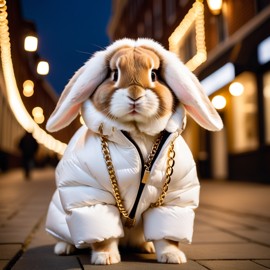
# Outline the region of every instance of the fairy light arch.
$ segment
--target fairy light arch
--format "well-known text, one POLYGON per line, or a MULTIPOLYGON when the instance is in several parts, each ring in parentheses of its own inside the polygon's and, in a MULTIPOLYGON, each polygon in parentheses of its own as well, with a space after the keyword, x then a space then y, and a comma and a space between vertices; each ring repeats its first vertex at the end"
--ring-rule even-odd
POLYGON ((8 102, 13 113, 15 117, 19 123, 26 131, 31 132, 33 136, 38 142, 38 143, 42 144, 47 148, 61 155, 65 152, 66 144, 56 139, 39 126, 34 120, 28 112, 25 107, 21 98, 16 81, 13 67, 11 51, 10 34, 9 36, 8 17, 6 2, 5 0, 0 0, 0 40, 1 56, 1 60, 3 71, 4 78, 7 92, 7 96, 8 102))

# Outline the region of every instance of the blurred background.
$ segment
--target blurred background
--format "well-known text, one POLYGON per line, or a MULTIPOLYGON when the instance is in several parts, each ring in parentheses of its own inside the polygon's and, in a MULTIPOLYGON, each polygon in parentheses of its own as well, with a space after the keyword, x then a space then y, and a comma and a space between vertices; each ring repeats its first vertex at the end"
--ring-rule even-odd
POLYGON ((221 132, 211 133, 201 128, 189 118, 184 136, 192 151, 198 167, 198 173, 201 178, 230 181, 238 180, 270 183, 270 0, 126 0, 80 1, 73 5, 66 5, 67 1, 6 0, 7 10, 1 5, 0 21, 1 55, 3 64, 0 69, 0 174, 22 165, 19 142, 25 131, 30 132, 39 144, 36 160, 36 166, 55 165, 72 135, 82 124, 79 117, 68 127, 58 133, 48 134, 45 130, 46 121, 52 112, 65 85, 73 74, 94 52, 103 48, 115 40, 124 37, 147 37, 155 39, 168 49, 175 52, 182 60, 198 77, 224 122, 224 128, 221 132), (14 75, 11 71, 10 56, 12 60, 14 75))

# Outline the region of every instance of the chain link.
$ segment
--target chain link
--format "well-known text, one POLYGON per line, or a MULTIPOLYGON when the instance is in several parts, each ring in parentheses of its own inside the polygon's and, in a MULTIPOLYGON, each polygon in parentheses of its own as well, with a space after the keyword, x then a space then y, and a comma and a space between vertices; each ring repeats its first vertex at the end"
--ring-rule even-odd
POLYGON ((102 150, 104 158, 106 164, 110 179, 113 189, 114 195, 116 202, 118 208, 123 217, 127 218, 125 219, 130 219, 128 213, 125 208, 122 201, 115 172, 111 157, 110 152, 107 141, 106 137, 102 135, 101 138, 101 142, 102 150))
POLYGON ((159 137, 158 137, 153 145, 149 155, 145 164, 144 167, 147 170, 149 170, 153 159, 158 149, 160 143, 163 137, 163 132, 162 132, 159 137))
MULTIPOLYGON (((116 177, 114 168, 106 136, 102 135, 102 127, 100 128, 101 134, 101 143, 103 156, 106 164, 109 175, 113 190, 113 192, 116 202, 116 204, 121 214, 126 220, 125 226, 129 227, 133 227, 135 224, 135 219, 130 218, 128 213, 123 204, 122 198, 121 197, 117 179, 116 177)), ((166 180, 163 187, 162 192, 159 198, 156 203, 152 203, 150 207, 157 207, 162 205, 164 201, 168 188, 169 184, 171 180, 171 175, 173 174, 174 158, 175 157, 174 144, 172 141, 168 152, 168 156, 166 172, 166 180)), ((163 132, 154 143, 145 165, 145 170, 149 170, 153 159, 161 141, 163 136, 163 132)))
POLYGON ((173 173, 173 169, 175 162, 174 157, 175 159, 174 142, 173 140, 170 144, 170 146, 168 152, 168 157, 167 162, 166 175, 165 182, 163 186, 162 191, 156 203, 153 203, 150 205, 152 208, 161 206, 164 202, 169 185, 171 181, 171 177, 173 173))

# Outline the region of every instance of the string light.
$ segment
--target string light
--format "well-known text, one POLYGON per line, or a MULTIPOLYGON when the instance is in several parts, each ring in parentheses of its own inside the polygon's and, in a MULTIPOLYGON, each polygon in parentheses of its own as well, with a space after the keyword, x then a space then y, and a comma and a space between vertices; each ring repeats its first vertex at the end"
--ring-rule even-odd
POLYGON ((17 85, 16 81, 12 62, 11 57, 11 48, 7 16, 7 8, 5 0, 0 0, 0 35, 1 59, 6 88, 7 88, 7 94, 8 102, 12 110, 15 117, 21 126, 27 131, 32 133, 34 138, 41 144, 55 152, 62 155, 65 152, 66 144, 54 138, 43 130, 38 125, 29 114, 26 109, 22 101, 17 85))
POLYGON ((186 36, 189 32, 190 28, 195 24, 195 29, 196 35, 195 39, 196 43, 196 53, 185 65, 192 71, 193 71, 204 62, 206 61, 207 57, 207 53, 205 43, 204 15, 204 5, 202 0, 197 0, 193 5, 179 25, 171 35, 169 38, 169 50, 179 54, 179 48, 182 42, 184 42, 186 36))

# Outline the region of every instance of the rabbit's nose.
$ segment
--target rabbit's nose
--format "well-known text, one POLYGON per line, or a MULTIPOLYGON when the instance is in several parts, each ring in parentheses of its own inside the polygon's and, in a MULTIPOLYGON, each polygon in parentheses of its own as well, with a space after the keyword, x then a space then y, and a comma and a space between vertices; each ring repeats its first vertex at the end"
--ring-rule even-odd
POLYGON ((142 96, 136 97, 134 97, 128 96, 128 99, 133 102, 135 103, 137 101, 142 98, 142 96))
POLYGON ((142 98, 145 94, 145 90, 141 87, 136 85, 131 85, 133 86, 130 86, 128 90, 127 95, 130 101, 135 102, 136 102, 142 98))

